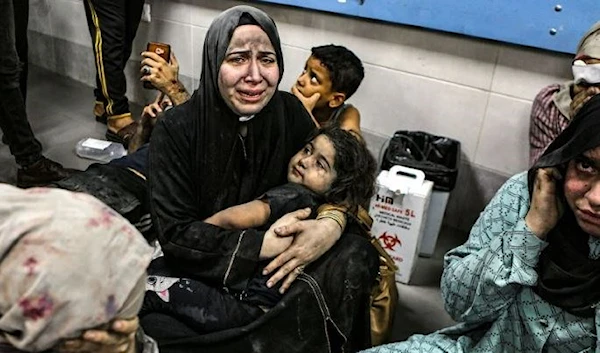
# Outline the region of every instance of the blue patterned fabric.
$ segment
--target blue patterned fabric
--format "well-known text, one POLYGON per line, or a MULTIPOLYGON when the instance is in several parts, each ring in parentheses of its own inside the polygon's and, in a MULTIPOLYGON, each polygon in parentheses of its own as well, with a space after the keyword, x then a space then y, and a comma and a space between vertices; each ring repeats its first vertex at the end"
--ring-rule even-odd
MULTIPOLYGON (((600 353, 597 334, 600 323, 600 310, 596 309, 595 319, 577 317, 542 300, 533 290, 538 278, 536 267, 540 254, 548 244, 538 238, 527 228, 524 218, 529 208, 529 197, 526 173, 521 173, 508 180, 488 205, 473 227, 467 242, 446 254, 444 271, 441 282, 441 288, 446 310, 459 324, 426 336, 414 335, 406 341, 373 348, 363 352, 376 353, 409 352, 487 352, 517 352, 524 353, 545 352, 549 353, 586 352, 600 353)), ((590 236, 590 258, 597 259, 600 255, 600 240, 590 236)))

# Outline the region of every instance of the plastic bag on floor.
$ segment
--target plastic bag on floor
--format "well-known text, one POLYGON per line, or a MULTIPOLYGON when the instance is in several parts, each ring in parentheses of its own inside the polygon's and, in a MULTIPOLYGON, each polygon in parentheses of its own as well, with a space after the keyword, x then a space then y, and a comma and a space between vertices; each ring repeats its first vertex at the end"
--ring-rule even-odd
POLYGON ((446 137, 438 136, 419 131, 396 131, 394 135, 389 141, 389 143, 381 159, 381 170, 389 170, 392 166, 397 165, 405 166, 423 171, 426 175, 426 179, 434 182, 434 190, 443 191, 450 191, 455 187, 458 172, 458 168, 460 160, 460 142, 446 137))

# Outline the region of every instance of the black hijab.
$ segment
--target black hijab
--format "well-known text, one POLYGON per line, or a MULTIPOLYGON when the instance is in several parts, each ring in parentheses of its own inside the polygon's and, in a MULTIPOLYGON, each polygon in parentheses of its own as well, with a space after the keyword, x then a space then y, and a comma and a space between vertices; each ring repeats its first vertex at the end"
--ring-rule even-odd
POLYGON ((219 69, 225 57, 228 46, 235 29, 241 25, 254 24, 262 28, 269 38, 275 51, 279 69, 279 82, 283 74, 283 59, 280 40, 275 23, 269 16, 260 10, 249 6, 236 6, 225 11, 215 18, 206 35, 203 51, 203 66, 199 86, 188 103, 182 106, 177 114, 185 116, 190 125, 184 127, 192 137, 181 143, 191 143, 192 158, 191 175, 196 176, 195 193, 200 210, 200 217, 207 217, 224 208, 251 200, 264 192, 271 187, 285 182, 285 171, 289 159, 302 145, 305 137, 314 127, 308 115, 299 104, 290 104, 290 95, 277 91, 267 105, 248 122, 242 123, 239 118, 227 105, 219 93, 218 82, 219 69), (244 138, 239 134, 241 123, 247 126, 247 134, 244 138))
MULTIPOLYGON (((558 193, 565 205, 565 213, 547 236, 548 246, 542 253, 538 266, 539 279, 535 292, 548 302, 578 316, 592 318, 595 314, 594 305, 600 301, 600 260, 589 260, 589 235, 580 228, 572 211, 565 203, 562 185, 559 185, 558 193)), ((528 183, 531 197, 536 173, 539 168, 552 167, 558 168, 564 176, 568 163, 585 152, 600 146, 600 95, 590 99, 564 131, 551 143, 537 163, 528 171, 528 183)))

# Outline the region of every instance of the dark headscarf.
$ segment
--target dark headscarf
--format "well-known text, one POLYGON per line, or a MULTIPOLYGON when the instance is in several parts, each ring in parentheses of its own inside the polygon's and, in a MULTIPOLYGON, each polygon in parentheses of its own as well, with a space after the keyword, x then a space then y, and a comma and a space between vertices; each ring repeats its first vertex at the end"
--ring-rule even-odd
MULTIPOLYGON (((564 214, 555 227, 549 232, 547 239, 549 246, 543 251, 538 266, 539 281, 535 290, 544 300, 573 314, 584 317, 594 317, 593 305, 600 301, 600 260, 589 260, 589 236, 578 225, 572 210, 566 205, 564 214)), ((528 176, 530 194, 531 196, 536 173, 539 168, 556 167, 564 174, 569 162, 587 151, 600 146, 600 96, 596 96, 586 103, 567 128, 552 142, 539 160, 529 171, 528 176)), ((565 203, 562 185, 559 185, 559 193, 561 200, 565 203)))
POLYGON ((199 87, 186 105, 182 106, 183 114, 191 117, 194 125, 191 130, 197 133, 192 139, 196 149, 192 175, 198 176, 202 183, 196 194, 203 208, 202 217, 209 216, 225 207, 247 201, 261 194, 271 187, 285 181, 285 166, 290 156, 287 150, 299 148, 311 126, 305 124, 298 131, 300 145, 291 143, 286 137, 286 129, 294 129, 293 124, 285 121, 291 118, 286 109, 281 92, 277 91, 266 107, 247 123, 248 132, 245 138, 239 135, 240 123, 239 118, 227 105, 219 93, 218 82, 219 69, 226 55, 227 49, 235 29, 241 25, 255 24, 262 28, 269 38, 275 51, 279 72, 279 82, 283 74, 283 59, 280 40, 275 23, 269 16, 260 10, 249 6, 236 6, 221 13, 212 23, 205 38, 203 53, 203 65, 199 87), (215 200, 209 205, 205 200, 215 200))

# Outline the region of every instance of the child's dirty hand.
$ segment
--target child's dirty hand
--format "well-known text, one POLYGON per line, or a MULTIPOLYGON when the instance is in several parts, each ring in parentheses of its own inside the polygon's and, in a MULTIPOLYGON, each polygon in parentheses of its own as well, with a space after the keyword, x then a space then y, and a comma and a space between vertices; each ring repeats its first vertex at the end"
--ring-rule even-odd
POLYGON ((294 84, 291 90, 294 95, 301 101, 305 108, 309 113, 312 113, 313 109, 314 109, 316 104, 320 98, 321 97, 320 93, 315 93, 309 97, 305 97, 297 88, 294 84))

